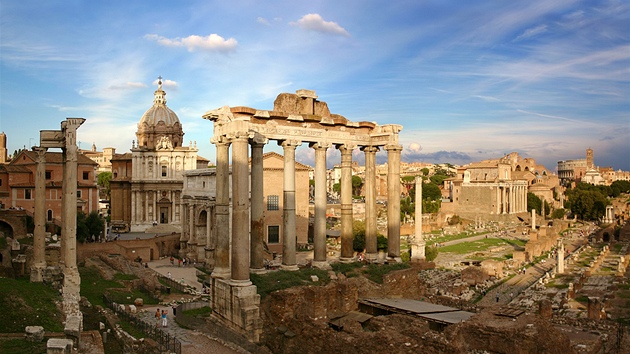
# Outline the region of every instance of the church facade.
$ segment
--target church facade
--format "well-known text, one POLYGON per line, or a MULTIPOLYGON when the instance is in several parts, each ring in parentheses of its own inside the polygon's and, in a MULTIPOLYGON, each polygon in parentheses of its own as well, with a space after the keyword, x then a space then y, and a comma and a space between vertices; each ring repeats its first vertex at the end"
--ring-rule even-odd
POLYGON ((147 231, 164 232, 181 232, 181 193, 183 186, 183 172, 207 166, 207 160, 198 157, 196 144, 183 145, 184 132, 178 117, 166 104, 165 93, 162 89, 161 77, 155 92, 153 105, 141 117, 136 134, 137 140, 132 143, 131 153, 116 155, 112 158, 111 203, 111 220, 113 230, 139 232, 147 231))

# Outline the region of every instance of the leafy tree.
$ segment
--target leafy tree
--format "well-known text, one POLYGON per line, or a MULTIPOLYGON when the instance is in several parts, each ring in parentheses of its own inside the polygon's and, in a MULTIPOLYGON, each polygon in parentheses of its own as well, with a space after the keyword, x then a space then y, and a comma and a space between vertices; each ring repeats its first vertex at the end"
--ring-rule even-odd
POLYGON ((599 220, 605 213, 605 208, 609 203, 605 196, 601 194, 598 190, 575 189, 571 194, 569 198, 571 199, 571 211, 581 219, 584 220, 599 220))
POLYGON ((388 248, 388 241, 386 237, 380 234, 378 235, 377 236, 377 250, 382 251, 386 251, 388 248))
POLYGON ((624 181, 620 180, 612 183, 610 187, 611 189, 612 195, 610 196, 614 197, 618 197, 621 193, 630 193, 630 181, 624 181))
POLYGON ((562 208, 558 208, 560 209, 556 209, 552 212, 551 217, 554 219, 562 219, 566 213, 566 210, 562 208))
POLYGON ((428 184, 423 184, 422 193, 422 198, 424 199, 428 199, 433 201, 437 200, 441 200, 441 191, 438 185, 433 183, 426 183, 428 184))
POLYGON ((333 191, 339 193, 341 192, 341 184, 339 183, 335 183, 333 186, 333 191))
POLYGON ((358 196, 360 195, 361 189, 363 185, 363 181, 360 176, 353 175, 352 178, 352 187, 353 195, 358 196))
POLYGON ((422 202, 422 212, 425 213, 438 213, 441 205, 441 201, 440 200, 436 200, 424 199, 422 202))
POLYGON ((544 217, 545 216, 549 215, 550 211, 550 206, 547 202, 542 200, 537 196, 534 194, 528 191, 527 196, 527 209, 529 213, 533 209, 535 209, 537 214, 542 215, 542 208, 544 202, 545 213, 544 217))
POLYGON ((421 171, 422 172, 424 176, 429 176, 427 175, 431 172, 430 171, 429 169, 425 167, 426 168, 422 168, 421 171))
POLYGON ((403 176, 401 179, 403 182, 408 183, 414 182, 416 178, 416 176, 403 176))
POLYGON ((433 261, 437 258, 439 252, 437 247, 435 246, 427 246, 425 249, 425 255, 426 261, 432 262, 433 261))
POLYGON ((104 222, 102 218, 98 215, 98 212, 94 211, 87 215, 83 212, 78 212, 77 216, 76 237, 78 241, 83 242, 87 240, 91 240, 92 235, 98 237, 102 231, 104 227, 104 222))
POLYGON ((353 221, 353 250, 357 252, 362 252, 365 248, 365 240, 366 226, 364 221, 358 220, 353 221))
POLYGON ((104 190, 108 200, 110 198, 111 191, 110 186, 110 182, 112 178, 112 172, 106 171, 108 172, 102 172, 97 175, 97 185, 103 190, 104 190))

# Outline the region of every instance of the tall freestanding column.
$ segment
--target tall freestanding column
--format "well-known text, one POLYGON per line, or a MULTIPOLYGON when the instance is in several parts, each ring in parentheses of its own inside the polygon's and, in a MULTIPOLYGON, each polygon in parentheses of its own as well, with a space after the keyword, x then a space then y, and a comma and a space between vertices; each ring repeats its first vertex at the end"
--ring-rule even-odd
POLYGON ((561 238, 558 243, 557 262, 557 273, 559 274, 563 274, 565 270, 565 266, 564 261, 565 253, 564 244, 561 238))
POLYGON ((260 272, 264 271, 264 263, 263 259, 264 245, 263 247, 264 238, 263 203, 264 199, 263 190, 263 151, 265 140, 259 141, 255 139, 251 143, 251 150, 252 154, 251 161, 251 240, 250 263, 250 268, 255 272, 260 272))
POLYGON ((249 257, 250 253, 249 230, 249 179, 248 156, 248 137, 247 132, 235 132, 235 136, 232 140, 232 238, 231 265, 231 281, 241 286, 250 285, 249 274, 249 257))
POLYGON ((377 243, 377 229, 376 221, 377 217, 376 212, 376 160, 375 156, 379 149, 378 147, 368 146, 363 148, 365 155, 365 191, 366 225, 365 236, 366 258, 371 261, 375 261, 378 257, 377 243))
POLYGON ((388 153, 388 176, 387 180, 388 190, 388 204, 387 209, 388 213, 388 257, 400 262, 400 157, 402 146, 397 144, 395 145, 388 145, 384 148, 388 153))
POLYGON ((229 151, 230 143, 222 138, 212 142, 216 145, 216 225, 216 239, 215 266, 211 276, 217 278, 228 278, 230 271, 230 230, 229 207, 229 151))
POLYGON ((43 282, 43 271, 46 267, 45 254, 45 243, 46 203, 45 185, 46 181, 45 175, 46 161, 45 155, 47 148, 35 147, 33 149, 37 154, 36 159, 37 167, 36 167, 35 190, 35 200, 34 221, 35 225, 34 232, 34 243, 33 264, 30 275, 31 282, 43 282))
POLYGON ((320 143, 310 145, 315 151, 315 192, 314 200, 315 198, 314 242, 314 256, 313 265, 322 268, 327 268, 326 255, 326 208, 327 204, 326 181, 326 153, 328 145, 320 143))
POLYGON ((417 176, 415 183, 416 190, 415 195, 415 234, 410 248, 411 250, 411 259, 417 261, 426 259, 425 250, 426 243, 423 239, 422 230, 422 184, 423 184, 421 176, 417 176))
POLYGON ((284 152, 283 190, 283 248, 282 265, 283 269, 292 270, 297 270, 296 251, 297 236, 296 223, 295 177, 295 149, 302 143, 294 140, 286 140, 281 142, 284 152))
POLYGON ((341 232, 341 261, 345 261, 348 262, 352 260, 354 255, 353 246, 353 221, 352 198, 352 153, 353 147, 346 144, 339 146, 341 154, 341 232))

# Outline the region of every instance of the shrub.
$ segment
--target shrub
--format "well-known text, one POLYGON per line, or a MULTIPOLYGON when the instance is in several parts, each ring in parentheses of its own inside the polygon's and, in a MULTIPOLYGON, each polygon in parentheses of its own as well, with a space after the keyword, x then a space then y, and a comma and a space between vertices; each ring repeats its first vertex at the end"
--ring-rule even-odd
POLYGON ((426 260, 430 262, 434 261, 437 257, 439 252, 437 247, 435 246, 427 246, 425 249, 425 254, 426 260))

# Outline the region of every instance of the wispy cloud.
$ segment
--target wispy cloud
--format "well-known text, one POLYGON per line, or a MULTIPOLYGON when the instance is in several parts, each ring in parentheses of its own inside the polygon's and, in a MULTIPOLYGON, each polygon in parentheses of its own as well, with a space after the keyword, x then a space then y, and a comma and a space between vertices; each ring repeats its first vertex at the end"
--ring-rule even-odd
POLYGON ((537 36, 540 34, 547 32, 547 25, 540 25, 533 28, 528 29, 523 33, 514 39, 513 42, 517 42, 523 40, 529 39, 529 38, 537 36))
POLYGON ((126 82, 128 83, 117 85, 111 85, 107 88, 110 90, 123 90, 134 89, 143 88, 147 87, 147 85, 143 83, 139 82, 126 82))
POLYGON ((155 34, 146 34, 145 38, 156 42, 161 45, 169 47, 186 47, 188 51, 192 52, 198 49, 209 51, 228 52, 235 50, 238 44, 237 40, 233 38, 226 39, 217 34, 211 34, 207 36, 190 35, 190 36, 182 38, 175 38, 171 39, 155 34))
POLYGON ((270 26, 270 24, 268 20, 262 17, 257 17, 256 22, 267 26, 270 26))
POLYGON ((306 14, 302 18, 295 22, 291 22, 290 24, 296 26, 305 30, 314 31, 322 33, 332 34, 344 36, 350 36, 350 34, 341 26, 338 23, 330 21, 326 21, 318 14, 306 14))

